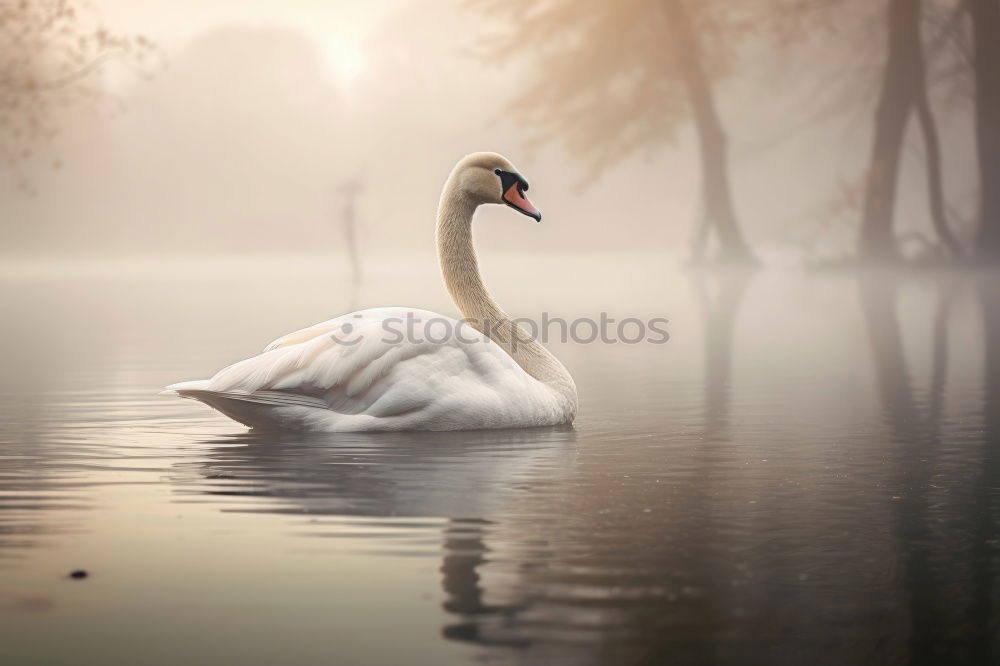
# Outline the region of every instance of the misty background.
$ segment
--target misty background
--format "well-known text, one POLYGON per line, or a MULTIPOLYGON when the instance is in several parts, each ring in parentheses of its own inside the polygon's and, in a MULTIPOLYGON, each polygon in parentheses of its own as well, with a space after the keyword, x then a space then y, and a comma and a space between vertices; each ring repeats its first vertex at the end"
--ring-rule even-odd
MULTIPOLYGON (((670 55, 660 14, 673 3, 545 3, 445 0, 429 3, 386 0, 361 4, 333 2, 167 3, 102 0, 91 3, 32 3, 39 17, 7 16, 5 47, 23 55, 7 66, 3 126, 8 167, 0 181, 0 243, 6 262, 51 256, 80 258, 300 254, 347 255, 346 205, 363 263, 382 254, 433 255, 434 216, 441 185, 454 162, 469 151, 493 150, 511 157, 531 183, 533 198, 546 217, 537 228, 490 206, 476 229, 481 249, 539 253, 621 250, 688 257, 718 195, 703 191, 698 126, 683 85, 691 60, 670 55), (42 22, 53 6, 74 9, 63 32, 53 30, 29 50, 12 26, 42 22), (59 42, 83 40, 102 30, 129 43, 123 49, 98 41, 70 57, 59 42), (27 70, 35 88, 18 94, 15 83, 27 70)), ((872 160, 875 108, 885 83, 890 3, 783 1, 697 5, 687 10, 703 68, 728 145, 728 169, 735 219, 753 252, 770 264, 841 259, 855 255, 872 160)), ((928 88, 940 138, 947 221, 964 249, 972 246, 977 224, 977 177, 969 32, 959 2, 925 3, 921 26, 926 44, 928 88)), ((927 203, 926 152, 916 121, 909 121, 904 138, 893 232, 906 255, 940 244, 927 203)))
POLYGON ((1000 0, 344 0, 0 0, 0 310, 5 316, 0 379, 0 663, 226 663, 727 664, 998 664, 1000 626, 1000 278, 990 268, 1000 255, 1000 0), (440 187, 458 158, 475 151, 500 151, 529 179, 542 224, 497 205, 479 210, 474 232, 486 282, 512 316, 578 321, 668 318, 668 344, 547 341, 579 386, 580 415, 568 429, 310 437, 251 432, 201 405, 158 395, 164 385, 213 374, 287 332, 359 308, 403 304, 456 315, 439 275, 433 238, 440 187))

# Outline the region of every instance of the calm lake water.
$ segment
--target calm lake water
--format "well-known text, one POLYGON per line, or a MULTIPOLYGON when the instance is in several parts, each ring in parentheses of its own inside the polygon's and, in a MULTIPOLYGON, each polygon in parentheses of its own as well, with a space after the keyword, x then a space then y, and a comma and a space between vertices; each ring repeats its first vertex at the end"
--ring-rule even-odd
POLYGON ((207 376, 286 332, 358 307, 405 304, 453 313, 431 264, 412 269, 368 267, 362 289, 345 288, 343 274, 318 262, 237 262, 223 267, 134 263, 8 267, 0 273, 0 361, 0 664, 58 664, 820 664, 1000 664, 1000 280, 979 276, 871 278, 772 271, 753 276, 700 274, 664 268, 656 258, 484 261, 498 300, 517 315, 669 317, 668 344, 549 343, 578 380, 581 414, 573 428, 466 433, 300 436, 255 434, 196 403, 156 395, 168 383, 207 376), (78 568, 90 572, 82 581, 66 576, 78 568))

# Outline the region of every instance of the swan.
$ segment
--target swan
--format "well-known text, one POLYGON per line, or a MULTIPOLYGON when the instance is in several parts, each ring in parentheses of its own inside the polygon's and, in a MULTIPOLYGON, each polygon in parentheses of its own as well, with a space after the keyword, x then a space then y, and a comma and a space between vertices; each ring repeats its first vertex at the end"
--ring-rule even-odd
POLYGON ((356 311, 288 334, 270 343, 261 354, 230 365, 208 379, 171 384, 163 393, 194 399, 249 427, 324 432, 473 430, 563 425, 574 421, 578 405, 576 385, 565 367, 537 341, 529 338, 493 299, 483 283, 470 229, 475 211, 482 204, 504 204, 540 222, 541 214, 525 196, 528 184, 509 160, 499 154, 484 152, 467 155, 455 165, 444 186, 438 208, 436 238, 441 275, 451 297, 464 319, 460 320, 416 308, 386 307, 356 311))

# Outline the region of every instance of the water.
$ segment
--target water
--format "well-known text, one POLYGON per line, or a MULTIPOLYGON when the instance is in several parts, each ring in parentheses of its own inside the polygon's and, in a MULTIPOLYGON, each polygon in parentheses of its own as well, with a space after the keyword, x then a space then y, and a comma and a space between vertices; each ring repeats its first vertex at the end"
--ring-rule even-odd
POLYGON ((452 312, 430 268, 368 268, 369 280, 355 293, 323 264, 204 267, 132 264, 7 269, 0 277, 4 325, 0 361, 0 664, 705 664, 997 663, 1000 659, 1000 460, 1000 281, 965 275, 860 280, 855 276, 782 273, 727 277, 671 271, 656 258, 629 258, 595 272, 593 256, 554 262, 486 262, 499 299, 519 314, 668 316, 671 341, 663 345, 550 344, 575 375, 581 394, 581 415, 573 428, 471 433, 306 436, 253 434, 196 403, 156 396, 163 384, 207 375, 282 333, 359 306, 405 304, 452 312), (75 568, 90 573, 83 581, 66 577, 75 568))

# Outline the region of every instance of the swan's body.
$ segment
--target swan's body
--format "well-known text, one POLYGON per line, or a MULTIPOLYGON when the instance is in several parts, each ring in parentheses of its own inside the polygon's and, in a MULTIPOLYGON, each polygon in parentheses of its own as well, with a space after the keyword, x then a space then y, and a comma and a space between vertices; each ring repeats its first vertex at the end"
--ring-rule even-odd
POLYGON ((541 217, 522 193, 528 186, 504 157, 491 153, 476 153, 459 162, 446 183, 439 207, 437 233, 439 255, 444 281, 466 322, 423 310, 408 308, 378 308, 354 312, 289 334, 269 344, 262 354, 233 364, 209 379, 171 385, 167 391, 198 400, 248 426, 332 432, 512 428, 572 423, 577 407, 576 385, 561 363, 536 341, 528 339, 492 299, 482 282, 470 232, 474 210, 483 203, 505 203, 532 217, 541 217))

